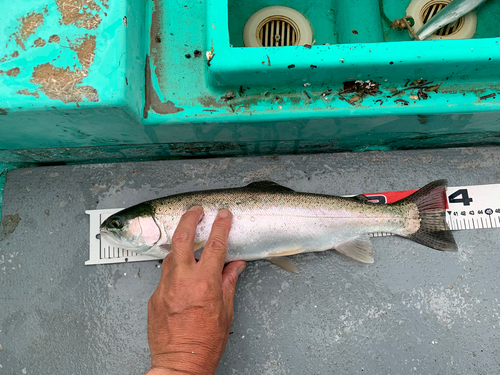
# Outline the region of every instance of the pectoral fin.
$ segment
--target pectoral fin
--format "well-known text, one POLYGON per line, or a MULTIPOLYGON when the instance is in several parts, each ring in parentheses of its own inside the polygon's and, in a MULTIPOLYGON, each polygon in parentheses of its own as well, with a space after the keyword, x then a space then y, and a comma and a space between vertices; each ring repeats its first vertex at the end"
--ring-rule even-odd
POLYGON ((272 258, 267 258, 271 263, 283 269, 284 270, 294 273, 299 273, 298 269, 293 262, 293 261, 288 258, 284 257, 270 257, 272 258))
POLYGON ((335 249, 339 252, 356 260, 360 261, 364 263, 372 263, 374 262, 372 250, 372 245, 368 235, 362 235, 349 240, 335 247, 335 249))

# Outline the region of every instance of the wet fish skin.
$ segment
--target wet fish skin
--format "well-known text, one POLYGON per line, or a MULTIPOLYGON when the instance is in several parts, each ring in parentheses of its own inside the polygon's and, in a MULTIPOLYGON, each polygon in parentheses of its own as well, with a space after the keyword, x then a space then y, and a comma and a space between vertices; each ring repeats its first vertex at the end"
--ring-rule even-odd
POLYGON ((437 30, 457 20, 464 15, 467 14, 475 9, 487 0, 454 0, 441 10, 424 25, 416 33, 420 40, 425 40, 437 30))
POLYGON ((350 198, 297 192, 271 182, 264 181, 251 184, 241 188, 204 191, 180 194, 145 202, 115 214, 102 224, 101 233, 118 246, 146 254, 164 257, 170 250, 172 236, 181 216, 192 206, 199 205, 204 208, 204 216, 197 227, 195 239, 195 257, 200 256, 218 211, 222 208, 228 208, 233 214, 233 222, 228 242, 227 261, 269 259, 302 253, 334 249, 355 259, 368 263, 373 262, 371 244, 367 233, 388 232, 428 245, 443 250, 456 250, 456 246, 445 220, 445 182, 441 181, 430 184, 404 200, 388 205, 369 203, 367 199, 360 197, 350 198), (420 237, 419 232, 430 238, 420 237))

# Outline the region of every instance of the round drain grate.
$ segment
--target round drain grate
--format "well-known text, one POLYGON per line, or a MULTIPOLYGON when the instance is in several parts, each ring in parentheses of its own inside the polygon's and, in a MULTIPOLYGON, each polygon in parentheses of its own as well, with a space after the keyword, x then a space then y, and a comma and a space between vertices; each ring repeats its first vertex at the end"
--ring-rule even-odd
POLYGON ((312 30, 308 21, 302 14, 291 8, 280 6, 271 6, 260 10, 253 14, 246 23, 243 34, 244 43, 246 47, 277 47, 294 46, 308 44, 312 44, 312 30))
POLYGON ((257 30, 258 34, 258 40, 261 46, 266 47, 289 46, 297 45, 300 38, 300 31, 292 19, 284 16, 272 16, 262 21, 257 30))
MULTIPOLYGON (((461 17, 456 21, 445 26, 439 29, 427 38, 425 40, 465 39, 468 39, 473 37, 475 33, 477 24, 477 19, 476 12, 473 11, 461 17)), ((413 31, 417 32, 453 0, 412 0, 406 11, 407 16, 413 17, 415 23, 413 27, 413 31)))
MULTIPOLYGON (((424 25, 431 19, 440 11, 450 3, 438 0, 436 1, 432 1, 426 4, 426 6, 422 9, 421 14, 421 18, 424 25)), ((438 30, 433 34, 440 36, 450 36, 459 32, 462 27, 463 28, 465 17, 463 16, 453 23, 447 25, 438 30)))

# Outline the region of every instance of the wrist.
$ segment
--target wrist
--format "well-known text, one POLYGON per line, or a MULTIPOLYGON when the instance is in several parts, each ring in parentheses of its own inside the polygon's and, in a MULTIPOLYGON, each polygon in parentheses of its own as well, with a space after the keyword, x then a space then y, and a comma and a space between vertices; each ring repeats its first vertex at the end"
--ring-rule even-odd
POLYGON ((144 375, 195 375, 195 374, 189 371, 184 370, 180 369, 162 368, 150 368, 150 370, 144 375))
MULTIPOLYGON (((172 375, 176 373, 176 372, 169 369, 163 368, 152 368, 144 375, 172 375)), ((178 371, 177 373, 179 373, 178 371)))
POLYGON ((218 365, 221 356, 201 350, 197 351, 196 348, 194 351, 188 352, 181 351, 171 352, 167 354, 158 355, 152 357, 151 367, 151 371, 159 371, 148 373, 148 375, 209 375, 214 374, 218 365))
POLYGON ((165 368, 152 368, 144 375, 169 375, 182 374, 186 374, 186 373, 175 371, 165 368))

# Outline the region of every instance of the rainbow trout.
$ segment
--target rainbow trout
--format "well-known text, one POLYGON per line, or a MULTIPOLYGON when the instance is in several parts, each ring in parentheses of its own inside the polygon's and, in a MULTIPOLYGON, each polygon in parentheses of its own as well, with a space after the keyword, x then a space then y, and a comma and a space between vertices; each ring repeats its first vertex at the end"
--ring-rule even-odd
POLYGON ((181 216, 192 206, 199 205, 204 208, 204 216, 197 227, 195 239, 195 258, 200 257, 217 213, 222 208, 228 208, 233 214, 232 228, 229 235, 226 261, 267 259, 285 269, 297 272, 296 266, 284 257, 301 253, 322 251, 334 249, 345 255, 365 263, 373 263, 372 248, 368 233, 386 232, 406 238, 438 250, 455 251, 457 246, 445 220, 446 198, 446 180, 440 180, 431 183, 406 198, 391 204, 370 203, 363 194, 352 198, 298 192, 269 181, 255 182, 241 188, 201 191, 174 195, 145 202, 123 210, 109 217, 101 226, 101 235, 116 246, 139 253, 164 258, 171 250, 171 240, 181 216))

